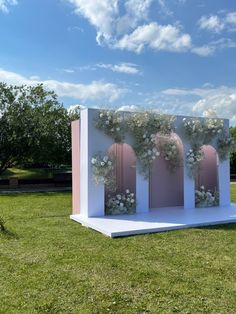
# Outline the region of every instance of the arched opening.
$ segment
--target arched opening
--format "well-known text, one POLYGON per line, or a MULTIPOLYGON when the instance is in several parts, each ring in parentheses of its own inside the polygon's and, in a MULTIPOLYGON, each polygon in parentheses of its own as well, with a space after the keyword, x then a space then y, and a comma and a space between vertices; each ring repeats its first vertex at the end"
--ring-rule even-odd
MULTIPOLYGON (((214 197, 218 199, 219 184, 218 181, 218 171, 219 161, 217 152, 215 148, 210 145, 202 145, 201 149, 203 153, 204 157, 199 166, 199 170, 195 178, 195 190, 200 191, 207 192, 209 191, 213 196, 214 197)), ((212 202, 212 205, 209 201, 208 204, 205 200, 205 205, 208 206, 217 206, 218 204, 218 200, 215 201, 217 202, 212 202)), ((202 201, 202 206, 204 206, 204 198, 202 201)), ((196 204, 196 206, 201 206, 201 204, 196 204)))
POLYGON ((111 190, 109 187, 105 186, 105 202, 107 202, 108 198, 112 197, 118 194, 125 194, 127 190, 128 190, 136 196, 136 157, 134 152, 131 146, 125 143, 121 144, 117 144, 115 143, 109 147, 108 151, 108 155, 114 157, 115 161, 114 177, 115 181, 115 189, 111 190))
MULTIPOLYGON (((183 145, 181 140, 177 134, 173 133, 166 139, 168 146, 168 141, 175 144, 179 158, 179 163, 177 168, 171 171, 170 167, 169 160, 166 160, 166 157, 163 151, 162 152, 160 148, 160 156, 153 162, 153 166, 150 177, 149 184, 149 207, 151 208, 174 207, 179 206, 183 206, 184 202, 184 185, 183 162, 183 145)), ((158 144, 161 140, 161 136, 157 134, 157 143, 157 147, 161 147, 158 144)))

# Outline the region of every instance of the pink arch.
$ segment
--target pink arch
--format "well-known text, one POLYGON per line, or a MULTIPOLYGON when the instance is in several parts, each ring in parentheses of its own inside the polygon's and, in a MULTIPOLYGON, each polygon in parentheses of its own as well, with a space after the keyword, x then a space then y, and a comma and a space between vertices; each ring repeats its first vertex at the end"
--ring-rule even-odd
MULTIPOLYGON (((149 208, 156 208, 176 206, 183 206, 184 200, 183 168, 182 164, 175 172, 171 172, 168 168, 167 162, 162 155, 154 161, 152 170, 149 182, 149 208)), ((181 160, 183 165, 183 145, 181 140, 177 134, 173 133, 171 136, 172 139, 175 139, 179 150, 181 160)), ((157 136, 157 142, 158 140, 158 134, 157 136)))
POLYGON ((218 167, 219 163, 218 159, 218 155, 215 149, 215 148, 210 145, 205 145, 201 147, 204 155, 204 159, 202 161, 200 165, 200 168, 195 180, 195 189, 199 190, 202 185, 205 187, 205 190, 218 191, 218 167))
MULTIPOLYGON (((114 193, 125 193, 126 189, 129 189, 132 193, 136 193, 136 159, 135 154, 131 146, 125 143, 123 144, 114 144, 109 147, 108 151, 108 155, 112 155, 115 156, 116 162, 115 176, 116 178, 116 192, 114 193)), ((106 186, 105 191, 105 199, 107 199, 108 194, 112 194, 106 186)))

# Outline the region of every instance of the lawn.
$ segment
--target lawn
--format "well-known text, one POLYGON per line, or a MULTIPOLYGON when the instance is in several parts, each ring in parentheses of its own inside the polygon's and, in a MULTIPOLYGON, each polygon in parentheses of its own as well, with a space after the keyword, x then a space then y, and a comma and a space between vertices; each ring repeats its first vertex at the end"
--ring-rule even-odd
MULTIPOLYGON (((20 194, 1 196, 0 211, 6 219, 9 233, 0 235, 0 314, 31 313, 173 313, 235 313, 236 305, 236 224, 232 224, 205 228, 199 228, 123 238, 111 239, 70 220, 71 193, 39 193, 37 194, 20 194)), ((231 187, 232 198, 236 203, 236 185, 231 187)))

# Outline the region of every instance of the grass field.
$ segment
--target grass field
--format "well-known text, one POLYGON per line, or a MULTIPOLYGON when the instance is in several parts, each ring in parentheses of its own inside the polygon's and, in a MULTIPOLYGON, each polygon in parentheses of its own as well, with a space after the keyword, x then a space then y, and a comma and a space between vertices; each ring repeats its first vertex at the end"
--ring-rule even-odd
MULTIPOLYGON (((71 193, 55 193, 39 194, 4 195, 0 197, 0 212, 5 218, 9 233, 0 234, 0 314, 35 313, 172 313, 236 313, 236 224, 232 224, 212 227, 181 230, 163 233, 114 239, 108 238, 69 220, 71 205, 71 193)), ((232 198, 236 203, 236 185, 231 187, 232 198)))

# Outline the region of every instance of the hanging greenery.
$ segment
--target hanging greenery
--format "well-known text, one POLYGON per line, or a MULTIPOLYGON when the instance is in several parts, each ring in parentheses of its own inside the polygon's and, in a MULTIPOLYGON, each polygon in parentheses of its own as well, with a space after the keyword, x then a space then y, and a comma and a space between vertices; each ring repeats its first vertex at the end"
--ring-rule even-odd
POLYGON ((202 149, 196 146, 192 148, 188 150, 188 151, 186 154, 186 165, 188 169, 188 175, 193 178, 194 178, 196 174, 199 169, 201 161, 204 159, 204 155, 202 149))
POLYGON ((157 133, 164 134, 170 134, 173 128, 174 117, 165 115, 162 115, 152 111, 147 111, 140 113, 134 113, 127 116, 127 127, 134 140, 134 150, 138 160, 139 160, 140 164, 139 172, 148 180, 150 172, 154 160, 160 156, 160 153, 157 148, 157 144, 156 139, 157 133))
POLYGON ((95 183, 97 184, 101 183, 106 185, 107 186, 108 186, 110 191, 114 191, 116 188, 116 182, 114 174, 115 164, 115 159, 116 158, 105 155, 103 157, 102 153, 97 153, 91 160, 93 175, 95 183))
POLYGON ((200 149, 201 146, 206 144, 210 144, 214 138, 223 132, 224 125, 224 121, 221 119, 209 119, 187 118, 183 118, 183 122, 184 132, 187 139, 191 145, 196 147, 197 145, 200 149))
POLYGON ((124 138, 125 129, 124 125, 124 121, 122 112, 111 110, 106 110, 102 109, 104 110, 99 110, 97 117, 95 119, 95 124, 96 128, 102 131, 107 135, 111 137, 115 142, 115 143, 119 143, 123 142, 124 138))
POLYGON ((171 172, 173 172, 182 165, 181 158, 180 149, 179 149, 177 140, 169 137, 170 136, 162 136, 158 137, 158 143, 157 145, 160 152, 162 156, 163 156, 167 163, 167 165, 171 172))
POLYGON ((224 132, 218 139, 217 144, 218 149, 217 149, 220 161, 223 161, 229 158, 229 154, 235 152, 236 148, 236 144, 234 140, 231 136, 231 135, 224 132))

